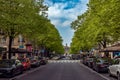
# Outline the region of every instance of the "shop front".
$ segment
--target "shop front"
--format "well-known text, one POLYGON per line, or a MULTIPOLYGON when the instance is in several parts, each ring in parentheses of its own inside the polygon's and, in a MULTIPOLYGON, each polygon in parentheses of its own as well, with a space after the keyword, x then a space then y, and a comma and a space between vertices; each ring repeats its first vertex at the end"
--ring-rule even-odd
POLYGON ((0 59, 6 58, 7 54, 3 52, 5 52, 7 51, 7 48, 1 47, 0 47, 0 59))
POLYGON ((112 58, 119 57, 120 55, 120 45, 113 45, 115 46, 108 47, 101 50, 100 51, 100 52, 104 52, 104 54, 107 53, 109 53, 109 56, 112 58))

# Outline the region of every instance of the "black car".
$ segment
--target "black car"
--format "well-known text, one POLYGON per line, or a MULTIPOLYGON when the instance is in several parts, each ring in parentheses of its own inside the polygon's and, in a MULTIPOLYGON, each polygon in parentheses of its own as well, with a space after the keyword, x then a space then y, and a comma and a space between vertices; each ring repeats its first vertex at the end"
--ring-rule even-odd
POLYGON ((93 66, 93 58, 89 58, 87 62, 87 66, 92 68, 93 66))
POLYGON ((108 68, 110 64, 109 63, 107 60, 100 58, 96 59, 93 63, 93 69, 98 72, 108 72, 108 68))
POLYGON ((13 59, 8 59, 10 60, 6 59, 8 60, 0 60, 0 75, 3 76, 8 77, 12 77, 18 74, 23 73, 23 66, 19 60, 13 59))
POLYGON ((89 57, 88 62, 87 60, 88 67, 93 68, 93 62, 98 58, 94 57, 89 57))
POLYGON ((90 61, 89 57, 84 57, 82 62, 83 64, 88 66, 88 62, 90 61))
POLYGON ((43 65, 47 64, 48 60, 44 57, 39 57, 40 64, 43 65))
POLYGON ((39 67, 40 66, 39 57, 38 56, 34 56, 30 58, 31 66, 32 67, 39 67))

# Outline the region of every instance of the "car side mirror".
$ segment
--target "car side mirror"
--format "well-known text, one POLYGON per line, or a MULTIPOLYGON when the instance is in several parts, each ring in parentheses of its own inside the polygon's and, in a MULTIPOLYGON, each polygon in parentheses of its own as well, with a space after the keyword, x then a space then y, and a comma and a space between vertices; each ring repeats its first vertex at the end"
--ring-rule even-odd
POLYGON ((17 64, 11 66, 14 68, 17 67, 15 65, 17 64))

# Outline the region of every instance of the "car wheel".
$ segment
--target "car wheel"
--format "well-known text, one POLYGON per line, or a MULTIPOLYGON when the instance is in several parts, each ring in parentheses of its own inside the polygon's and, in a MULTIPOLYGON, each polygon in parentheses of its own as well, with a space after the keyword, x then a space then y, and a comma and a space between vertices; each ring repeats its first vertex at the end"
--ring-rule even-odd
POLYGON ((7 75, 8 78, 11 78, 15 76, 15 74, 13 70, 12 70, 10 74, 7 75))
POLYGON ((14 77, 15 76, 15 72, 12 72, 11 77, 14 77))
POLYGON ((38 63, 38 68, 40 65, 40 63, 38 63))
POLYGON ((110 71, 109 69, 108 72, 108 73, 111 78, 112 75, 110 71))
POLYGON ((117 76, 117 80, 120 80, 120 73, 118 73, 117 76))
POLYGON ((95 70, 94 66, 93 65, 92 69, 95 70))
POLYGON ((25 69, 21 68, 20 70, 20 74, 23 74, 23 70, 25 69))
POLYGON ((100 72, 98 68, 94 69, 97 70, 95 71, 99 73, 100 72))
POLYGON ((29 66, 28 70, 32 69, 31 68, 31 66, 29 66))

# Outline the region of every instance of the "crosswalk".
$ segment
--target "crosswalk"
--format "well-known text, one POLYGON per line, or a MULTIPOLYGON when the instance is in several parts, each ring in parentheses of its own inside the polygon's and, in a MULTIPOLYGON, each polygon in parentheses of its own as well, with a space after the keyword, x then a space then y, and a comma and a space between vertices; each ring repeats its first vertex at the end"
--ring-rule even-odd
POLYGON ((79 63, 81 61, 79 60, 48 60, 49 63, 79 63))

